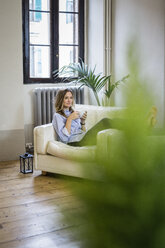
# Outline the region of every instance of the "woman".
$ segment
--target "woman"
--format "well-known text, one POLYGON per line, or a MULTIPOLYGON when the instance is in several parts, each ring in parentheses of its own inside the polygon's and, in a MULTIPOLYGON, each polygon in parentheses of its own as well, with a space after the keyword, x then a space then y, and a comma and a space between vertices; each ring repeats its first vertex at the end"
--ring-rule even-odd
POLYGON ((57 135, 58 140, 69 145, 75 146, 94 145, 96 144, 96 136, 98 132, 104 129, 112 127, 112 122, 111 124, 109 123, 113 121, 107 118, 103 119, 99 122, 87 132, 86 129, 85 125, 85 121, 87 117, 87 111, 85 111, 83 115, 80 117, 80 113, 78 111, 74 111, 73 109, 74 103, 74 99, 72 91, 68 89, 64 89, 66 90, 60 90, 57 95, 55 105, 56 113, 54 114, 52 123, 57 135))

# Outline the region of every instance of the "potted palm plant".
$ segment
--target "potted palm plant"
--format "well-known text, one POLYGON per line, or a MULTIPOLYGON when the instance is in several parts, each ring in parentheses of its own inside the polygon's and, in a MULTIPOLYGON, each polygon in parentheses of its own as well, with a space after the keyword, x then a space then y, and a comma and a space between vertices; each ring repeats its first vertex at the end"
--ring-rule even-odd
POLYGON ((81 83, 80 87, 85 86, 89 87, 92 90, 98 105, 99 106, 101 105, 100 102, 98 95, 99 91, 108 83, 108 87, 106 91, 104 93, 107 99, 108 99, 104 104, 105 106, 109 101, 109 99, 112 93, 115 88, 117 88, 120 83, 125 81, 128 76, 124 77, 120 80, 115 83, 111 83, 111 75, 106 76, 102 76, 101 73, 97 74, 95 74, 96 65, 93 70, 89 68, 88 67, 83 61, 78 62, 80 63, 74 63, 64 66, 59 70, 54 71, 53 74, 54 78, 61 77, 65 78, 63 79, 69 81, 71 80, 71 76, 74 77, 72 81, 72 83, 81 83))

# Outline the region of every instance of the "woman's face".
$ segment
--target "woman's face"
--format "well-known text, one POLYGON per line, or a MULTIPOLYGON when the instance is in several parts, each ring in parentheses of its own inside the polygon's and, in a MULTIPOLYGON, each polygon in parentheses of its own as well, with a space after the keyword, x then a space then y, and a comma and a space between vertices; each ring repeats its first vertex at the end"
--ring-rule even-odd
POLYGON ((67 92, 64 97, 63 104, 63 108, 66 108, 64 109, 71 107, 73 103, 73 96, 71 92, 67 92))

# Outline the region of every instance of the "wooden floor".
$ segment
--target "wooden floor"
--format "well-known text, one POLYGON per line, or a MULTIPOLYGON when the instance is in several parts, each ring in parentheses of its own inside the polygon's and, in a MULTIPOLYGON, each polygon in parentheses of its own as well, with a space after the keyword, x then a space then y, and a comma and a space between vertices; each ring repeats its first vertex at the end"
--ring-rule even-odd
POLYGON ((40 172, 35 172, 32 174, 25 174, 19 173, 19 161, 13 161, 11 162, 0 162, 0 248, 57 248, 55 247, 64 248, 77 248, 80 246, 75 242, 73 240, 72 233, 73 227, 67 225, 62 218, 61 206, 66 211, 72 211, 74 208, 79 207, 70 191, 68 190, 66 178, 52 175, 42 176, 40 172))

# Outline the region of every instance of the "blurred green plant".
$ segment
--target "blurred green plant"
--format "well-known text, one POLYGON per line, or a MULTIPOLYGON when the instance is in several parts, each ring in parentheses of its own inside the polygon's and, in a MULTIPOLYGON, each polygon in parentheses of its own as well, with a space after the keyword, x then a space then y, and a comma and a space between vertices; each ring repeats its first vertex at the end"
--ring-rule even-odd
POLYGON ((128 58, 128 65, 130 65, 130 75, 126 95, 127 109, 125 113, 125 123, 122 131, 116 131, 114 136, 108 135, 102 145, 102 149, 107 151, 106 155, 98 151, 95 166, 87 168, 83 168, 85 176, 92 175, 93 169, 99 180, 81 180, 77 185, 73 184, 72 190, 81 203, 83 207, 75 209, 74 214, 65 215, 68 221, 72 220, 72 224, 78 220, 82 224, 75 230, 75 239, 81 240, 81 247, 88 248, 165 248, 165 157, 164 153, 165 141, 165 136, 153 136, 147 125, 146 117, 149 110, 153 103, 152 97, 145 86, 145 82, 141 80, 137 60, 134 55, 135 48, 133 45, 129 47, 128 58))
POLYGON ((111 95, 115 88, 117 88, 121 82, 124 82, 128 77, 129 76, 124 77, 120 80, 114 83, 111 82, 111 75, 105 76, 101 76, 101 73, 97 74, 95 74, 96 65, 93 70, 87 67, 89 66, 85 65, 83 61, 82 60, 78 63, 74 63, 64 66, 59 70, 54 71, 53 74, 54 78, 60 77, 64 77, 64 80, 70 81, 72 76, 76 77, 77 78, 72 80, 72 83, 81 83, 80 87, 85 86, 86 86, 92 90, 94 94, 96 101, 99 107, 101 105, 100 102, 98 94, 99 92, 107 83, 108 81, 108 86, 107 91, 106 89, 104 93, 105 95, 107 100, 103 101, 103 105, 108 105, 110 98, 111 95))

